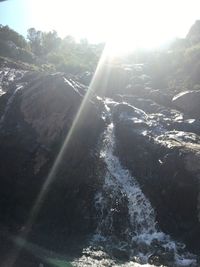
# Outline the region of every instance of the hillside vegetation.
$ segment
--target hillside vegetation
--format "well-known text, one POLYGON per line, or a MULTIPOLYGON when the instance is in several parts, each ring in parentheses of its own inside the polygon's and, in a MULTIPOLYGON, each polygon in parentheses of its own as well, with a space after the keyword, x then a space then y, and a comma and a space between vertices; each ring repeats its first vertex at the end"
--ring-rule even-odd
POLYGON ((83 39, 78 42, 71 36, 67 36, 62 39, 58 36, 56 31, 45 32, 39 31, 34 28, 28 29, 27 34, 27 39, 13 30, 7 26, 0 25, 0 56, 11 58, 20 61, 35 65, 44 69, 44 70, 68 72, 76 74, 83 71, 91 71, 95 68, 104 45, 102 44, 89 44, 87 39, 83 39))
MULTIPOLYGON (((32 28, 28 29, 26 39, 21 35, 7 26, 0 25, 0 56, 6 57, 33 65, 45 71, 57 71, 66 72, 74 74, 78 74, 87 71, 94 72, 104 47, 104 43, 96 44, 90 44, 87 39, 83 39, 78 42, 71 36, 67 36, 64 38, 60 38, 56 31, 43 32, 32 28)), ((185 38, 174 40, 168 47, 152 50, 143 50, 135 51, 127 56, 119 57, 115 59, 115 63, 119 64, 123 63, 127 64, 144 63, 149 66, 148 71, 153 81, 152 87, 162 89, 169 89, 176 93, 189 89, 196 90, 200 89, 200 28, 200 21, 196 21, 185 38)))

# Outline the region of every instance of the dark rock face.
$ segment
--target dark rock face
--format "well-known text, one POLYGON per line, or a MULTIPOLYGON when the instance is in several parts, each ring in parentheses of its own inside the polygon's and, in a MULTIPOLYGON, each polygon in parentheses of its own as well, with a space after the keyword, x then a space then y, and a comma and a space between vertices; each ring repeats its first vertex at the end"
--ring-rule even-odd
POLYGON ((173 100, 173 104, 179 109, 188 114, 195 117, 195 118, 199 118, 200 116, 200 92, 199 90, 197 91, 186 91, 174 96, 173 100))
POLYGON ((98 178, 98 169, 99 163, 97 147, 99 136, 102 131, 104 124, 98 109, 98 103, 96 99, 86 101, 86 105, 79 111, 87 88, 70 78, 67 78, 60 74, 50 75, 27 72, 19 82, 15 82, 9 90, 0 99, 0 167, 1 171, 0 206, 0 221, 13 229, 18 229, 24 225, 29 217, 31 209, 43 185, 48 178, 54 163, 67 137, 68 142, 60 158, 52 183, 44 200, 37 219, 33 227, 47 233, 60 232, 61 236, 76 233, 89 233, 95 226, 93 200, 95 192, 100 185, 98 178))
MULTIPOLYGON (((144 193, 148 198, 155 209, 157 217, 158 225, 163 231, 170 234, 175 238, 184 241, 189 248, 194 251, 200 251, 198 237, 200 233, 199 209, 199 205, 200 152, 200 143, 199 102, 198 91, 188 92, 173 98, 172 92, 168 90, 155 90, 151 88, 151 84, 148 85, 139 78, 138 82, 141 86, 131 85, 122 90, 118 90, 118 95, 111 96, 118 102, 112 109, 115 132, 117 143, 115 153, 120 159, 124 167, 130 170, 132 174, 138 181, 144 193)), ((151 263, 164 264, 163 256, 158 255, 154 255, 150 258, 151 263)), ((135 75, 136 78, 142 73, 135 75)))
POLYGON ((174 258, 174 257, 173 253, 168 252, 167 254, 167 252, 159 251, 158 253, 150 255, 149 260, 148 258, 148 263, 153 264, 156 266, 166 265, 170 265, 169 264, 173 266, 174 258))
MULTIPOLYGON (((53 177, 33 225, 33 233, 51 233, 52 239, 66 238, 72 235, 79 235, 93 233, 97 226, 98 212, 94 204, 96 194, 102 186, 105 168, 105 164, 99 154, 99 141, 105 125, 104 119, 113 121, 116 141, 116 148, 115 153, 124 167, 136 178, 143 192, 147 196, 156 212, 158 226, 165 232, 183 241, 193 250, 200 250, 198 237, 200 233, 200 194, 199 189, 200 167, 200 125, 197 114, 199 110, 186 110, 187 105, 172 101, 172 94, 150 88, 150 78, 142 74, 141 66, 136 66, 134 80, 137 84, 120 89, 126 82, 127 73, 122 70, 124 77, 114 93, 117 80, 113 83, 110 77, 107 94, 113 98, 111 106, 112 118, 106 116, 105 107, 103 101, 87 93, 87 87, 79 83, 80 79, 75 77, 58 74, 53 75, 27 71, 17 71, 13 70, 0 76, 3 95, 0 98, 0 201, 0 223, 6 225, 15 232, 21 232, 29 217, 31 209, 37 201, 38 195, 49 177, 53 177)), ((103 193, 109 195, 108 200, 114 210, 112 218, 112 230, 116 238, 122 238, 125 229, 129 227, 127 218, 128 209, 126 196, 120 195, 113 199, 111 186, 110 190, 103 193)), ((164 251, 158 251, 149 257, 149 262, 158 265, 173 261, 173 255, 164 251)), ((121 260, 126 260, 130 257, 128 249, 114 248, 111 254, 121 260)), ((192 99, 191 108, 198 107, 192 99)), ((109 233, 110 229, 105 229, 105 234, 109 233)))
POLYGON ((194 247, 198 245, 197 237, 200 231, 200 226, 198 216, 199 199, 200 149, 200 139, 199 137, 200 129, 198 121, 184 119, 184 115, 176 110, 172 110, 151 102, 135 97, 125 97, 128 103, 130 101, 133 106, 127 103, 116 105, 113 111, 113 115, 117 140, 117 149, 116 151, 125 167, 132 171, 132 175, 137 178, 144 192, 150 200, 157 213, 157 219, 161 229, 185 241, 190 247, 194 247), (136 106, 146 106, 146 112, 135 107, 136 106), (191 124, 195 124, 197 135, 192 130, 194 125, 191 124))

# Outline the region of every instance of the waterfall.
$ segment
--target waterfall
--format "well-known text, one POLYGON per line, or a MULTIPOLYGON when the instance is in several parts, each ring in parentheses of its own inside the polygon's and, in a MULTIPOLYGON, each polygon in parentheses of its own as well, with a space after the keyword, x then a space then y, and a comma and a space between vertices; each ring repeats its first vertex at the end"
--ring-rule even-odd
MULTIPOLYGON (((104 190, 111 192, 111 197, 115 200, 119 198, 119 195, 121 195, 121 199, 126 197, 127 201, 129 221, 130 229, 135 235, 148 234, 152 233, 156 231, 155 222, 155 216, 154 211, 150 203, 141 190, 136 180, 130 175, 129 171, 123 168, 118 158, 114 154, 115 139, 114 136, 114 127, 112 122, 107 127, 105 134, 103 148, 101 152, 101 156, 106 164, 107 168, 105 177, 104 190)), ((107 212, 107 218, 112 216, 114 210, 110 206, 107 212)), ((98 195, 96 204, 99 203, 98 197, 102 198, 102 196, 98 195)), ((100 209, 102 210, 108 208, 104 206, 100 209)), ((102 220, 103 220, 103 213, 102 211, 102 220)), ((102 203, 105 205, 105 202, 102 203)), ((100 222, 104 223, 103 221, 100 222)))
POLYGON ((95 204, 98 214, 98 226, 92 242, 104 242, 108 248, 108 246, 122 245, 129 249, 130 259, 136 258, 140 258, 139 262, 146 263, 151 254, 157 253, 158 250, 173 256, 173 260, 177 263, 173 266, 189 266, 195 262, 194 256, 185 251, 185 247, 184 244, 175 242, 167 235, 161 231, 157 225, 155 217, 155 212, 151 204, 142 191, 136 179, 131 175, 129 171, 122 166, 118 158, 114 153, 115 145, 115 136, 110 107, 116 103, 105 100, 106 111, 104 117, 110 121, 103 135, 103 143, 100 155, 105 164, 105 168, 104 183, 101 191, 96 194, 95 200, 95 204))

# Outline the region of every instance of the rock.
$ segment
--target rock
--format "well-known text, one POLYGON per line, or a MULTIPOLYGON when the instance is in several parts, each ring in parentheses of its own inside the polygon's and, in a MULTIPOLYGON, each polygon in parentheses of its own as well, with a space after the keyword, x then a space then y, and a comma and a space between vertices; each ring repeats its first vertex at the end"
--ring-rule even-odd
MULTIPOLYGON (((185 241, 188 246, 193 247, 198 246, 197 238, 194 242, 194 232, 198 235, 200 227, 198 216, 199 216, 199 172, 200 174, 199 166, 200 136, 194 133, 176 130, 177 121, 179 126, 189 124, 182 114, 174 110, 160 106, 158 113, 146 113, 126 103, 117 105, 113 109, 113 114, 115 130, 115 134, 117 139, 116 153, 120 158, 123 165, 130 170, 133 176, 136 177, 144 192, 150 200, 156 211, 158 222, 162 230, 171 234, 185 241), (183 227, 182 221, 185 223, 183 227)), ((198 128, 198 121, 193 121, 198 128)), ((192 127, 187 127, 192 131, 192 127)))
POLYGON ((187 114, 188 114, 196 118, 199 118, 200 116, 200 104, 199 106, 200 100, 200 91, 196 90, 194 91, 186 91, 182 92, 177 95, 173 97, 172 102, 174 105, 174 106, 187 114))
POLYGON ((21 100, 21 104, 20 108, 25 121, 35 130, 38 137, 38 141, 44 144, 46 144, 54 142, 56 138, 60 138, 65 127, 69 128, 73 120, 79 106, 82 100, 81 94, 70 85, 70 81, 59 75, 56 76, 54 75, 41 78, 33 87, 28 85, 22 92, 21 100))
POLYGON ((161 252, 157 252, 149 256, 148 261, 149 264, 152 264, 156 266, 171 266, 174 262, 174 255, 172 251, 172 253, 168 252, 163 252, 159 251, 161 252))
MULTIPOLYGON (((114 196, 112 183, 109 189, 102 190, 103 179, 106 171, 106 165, 99 152, 99 146, 105 124, 113 122, 116 145, 114 155, 119 157, 121 163, 137 181, 142 191, 150 201, 156 213, 156 219, 160 229, 178 239, 184 241, 191 250, 200 250, 198 237, 200 232, 200 192, 199 188, 200 158, 200 126, 198 118, 191 118, 189 113, 175 105, 176 98, 171 104, 171 94, 147 87, 147 82, 151 83, 150 77, 143 76, 142 71, 143 66, 139 66, 134 70, 141 76, 132 79, 138 83, 133 85, 130 78, 131 70, 122 70, 117 67, 109 78, 108 83, 104 88, 107 76, 100 82, 100 88, 94 88, 96 92, 100 91, 102 98, 89 95, 88 99, 83 98, 87 95, 87 87, 79 82, 85 77, 77 77, 60 73, 50 74, 27 71, 16 74, 14 79, 9 82, 9 76, 4 75, 8 83, 4 94, 0 98, 0 167, 1 171, 0 204, 0 222, 12 229, 26 229, 26 224, 33 206, 42 189, 45 193, 45 197, 41 202, 41 208, 31 229, 33 234, 42 233, 53 240, 68 239, 93 233, 97 229, 98 221, 103 222, 98 229, 103 236, 110 236, 113 245, 125 240, 130 243, 127 248, 115 246, 106 250, 118 260, 126 261, 130 260, 129 256, 145 263, 145 256, 153 253, 149 258, 149 263, 156 265, 164 264, 169 265, 174 261, 174 255, 168 250, 161 250, 162 246, 157 239, 148 244, 145 240, 141 242, 132 239, 135 234, 133 227, 129 236, 130 223, 128 199, 126 192, 121 191, 120 185, 114 196), (107 114, 105 106, 106 102, 111 110, 112 118, 107 114), (106 94, 114 98, 103 101, 104 93, 108 89, 106 94), (102 192, 97 203, 96 192, 102 192), (43 185, 50 184, 46 192, 43 185), (131 86, 125 86, 127 78, 131 86), (109 222, 105 220, 110 213, 109 222), (117 80, 113 78, 119 74, 117 80), (102 206, 102 199, 106 199, 102 206), (51 181, 46 179, 53 177, 51 181)), ((93 259, 99 261, 108 256, 93 249, 93 259)), ((91 257, 91 253, 86 252, 83 257, 91 257)))
POLYGON ((99 105, 94 99, 88 99, 85 106, 78 112, 84 97, 85 87, 71 78, 58 73, 54 75, 33 73, 25 73, 19 84, 15 81, 10 89, 0 98, 0 164, 1 174, 0 181, 1 185, 0 190, 0 222, 12 228, 16 225, 23 226, 28 219, 32 207, 45 182, 60 151, 62 149, 53 179, 41 207, 37 220, 32 227, 33 231, 41 231, 45 234, 53 233, 51 238, 55 235, 64 237, 70 234, 89 233, 95 226, 95 211, 93 199, 97 189, 101 184, 98 178, 98 168, 100 160, 97 151, 99 137, 104 127, 104 122, 101 117, 101 113, 98 109, 99 105), (67 144, 63 150, 63 144, 67 138, 67 144))
POLYGON ((143 110, 144 111, 147 113, 152 113, 159 112, 160 106, 161 105, 156 104, 153 100, 139 97, 135 96, 127 95, 122 95, 121 97, 121 101, 126 102, 131 105, 143 110))
POLYGON ((3 93, 4 92, 8 91, 10 87, 12 87, 16 82, 20 82, 20 81, 27 71, 19 69, 5 67, 0 69, 0 82, 3 93))
POLYGON ((196 119, 182 119, 180 120, 175 120, 169 125, 171 125, 170 129, 172 130, 177 129, 175 130, 186 132, 190 132, 194 133, 198 135, 200 135, 200 121, 196 119))
POLYGON ((170 106, 172 97, 168 92, 168 94, 164 92, 166 90, 162 89, 164 90, 160 90, 156 89, 158 90, 150 90, 149 93, 148 98, 151 99, 157 103, 164 106, 170 106))
POLYGON ((126 261, 130 260, 129 259, 129 251, 127 250, 116 247, 115 246, 112 250, 112 255, 119 260, 126 261))
POLYGON ((121 121, 126 120, 126 121, 133 118, 136 118, 140 120, 145 121, 147 116, 146 115, 144 111, 142 110, 127 104, 119 104, 115 106, 113 112, 113 119, 116 121, 120 120, 121 121))
POLYGON ((81 83, 86 85, 89 86, 91 81, 94 74, 94 73, 87 71, 79 75, 78 79, 79 79, 81 83))
POLYGON ((156 266, 160 266, 162 263, 159 256, 155 254, 154 254, 150 256, 149 255, 148 262, 150 264, 152 264, 156 266))

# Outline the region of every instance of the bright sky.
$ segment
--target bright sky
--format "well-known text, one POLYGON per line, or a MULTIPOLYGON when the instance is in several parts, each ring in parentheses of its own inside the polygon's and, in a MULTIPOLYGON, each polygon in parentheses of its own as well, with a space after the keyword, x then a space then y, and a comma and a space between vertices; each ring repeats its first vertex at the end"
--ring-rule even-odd
POLYGON ((90 42, 99 42, 108 40, 119 40, 119 36, 131 43, 135 43, 138 46, 153 46, 173 38, 174 37, 184 37, 188 30, 195 20, 200 18, 200 0, 55 0, 10 0, 0 3, 0 24, 7 25, 26 36, 26 30, 31 27, 44 31, 55 29, 61 37, 71 34, 76 38, 88 38, 90 42))

